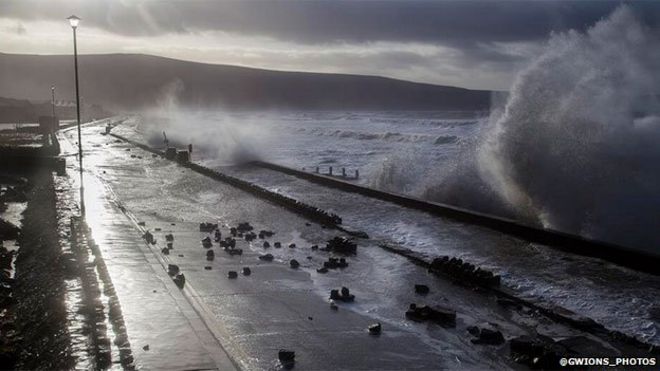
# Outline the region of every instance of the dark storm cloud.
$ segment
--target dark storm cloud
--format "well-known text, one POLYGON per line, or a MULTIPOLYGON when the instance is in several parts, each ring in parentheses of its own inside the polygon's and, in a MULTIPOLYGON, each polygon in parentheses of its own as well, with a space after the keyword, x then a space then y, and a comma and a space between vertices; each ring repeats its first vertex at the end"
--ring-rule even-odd
MULTIPOLYGON (((36 1, 9 1, 0 3, 1 14, 11 18, 60 20, 70 13, 76 13, 87 23, 114 33, 126 35, 156 35, 166 33, 190 33, 211 30, 270 37, 301 43, 363 42, 372 41, 414 41, 449 44, 524 41, 544 39, 551 31, 560 31, 572 28, 582 30, 612 11, 621 1, 373 1, 141 1, 137 0, 115 1, 102 0, 36 1)), ((657 2, 634 2, 630 5, 649 23, 657 23, 660 6, 657 2)))

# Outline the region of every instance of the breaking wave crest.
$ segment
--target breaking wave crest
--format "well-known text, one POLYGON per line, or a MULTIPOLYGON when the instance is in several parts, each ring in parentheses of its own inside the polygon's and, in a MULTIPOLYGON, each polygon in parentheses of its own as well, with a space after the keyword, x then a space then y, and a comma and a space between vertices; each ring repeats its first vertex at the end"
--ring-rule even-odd
POLYGON ((517 77, 506 106, 492 115, 485 135, 476 153, 478 170, 481 177, 519 216, 548 227, 651 250, 660 240, 657 230, 657 212, 660 208, 660 122, 658 92, 660 77, 660 39, 658 31, 644 26, 628 7, 622 6, 584 33, 573 31, 552 36, 542 55, 517 77))

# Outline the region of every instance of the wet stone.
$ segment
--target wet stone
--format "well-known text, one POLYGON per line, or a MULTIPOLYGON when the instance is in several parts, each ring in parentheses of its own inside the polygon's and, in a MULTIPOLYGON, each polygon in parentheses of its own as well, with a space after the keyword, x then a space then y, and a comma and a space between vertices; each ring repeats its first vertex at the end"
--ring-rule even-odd
POLYGON ((259 259, 263 261, 273 261, 274 258, 272 254, 267 254, 259 256, 259 259))
POLYGON ((180 273, 176 275, 174 279, 174 283, 180 288, 184 288, 183 287, 185 284, 185 277, 183 273, 180 273))
POLYGON ((487 328, 481 328, 476 339, 472 339, 471 342, 475 344, 490 345, 500 345, 505 342, 504 338, 501 332, 495 329, 485 327, 487 328))
POLYGON ((278 358, 282 365, 286 367, 292 367, 292 366, 295 361, 295 352, 290 350, 280 349, 278 353, 278 358))
POLYGON ((378 335, 380 334, 382 330, 382 326, 381 323, 377 323, 369 326, 368 329, 369 333, 373 335, 378 335))
POLYGON ((415 287, 415 292, 418 294, 425 295, 429 293, 430 291, 429 287, 427 285, 419 284, 415 284, 414 289, 415 287))
POLYGON ((168 274, 171 276, 173 276, 179 273, 180 269, 178 265, 172 264, 168 264, 168 274))

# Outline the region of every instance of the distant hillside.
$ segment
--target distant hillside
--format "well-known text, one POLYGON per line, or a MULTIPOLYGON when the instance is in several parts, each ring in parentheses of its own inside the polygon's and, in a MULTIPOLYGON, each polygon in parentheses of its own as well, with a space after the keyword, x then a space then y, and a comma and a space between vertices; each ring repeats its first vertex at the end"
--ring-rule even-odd
MULTIPOLYGON (((150 106, 167 98, 168 93, 175 92, 181 104, 203 107, 223 106, 228 108, 255 109, 285 108, 290 109, 332 109, 451 110, 487 110, 490 105, 490 92, 416 83, 380 77, 352 75, 272 71, 232 66, 197 63, 144 55, 111 54, 107 55, 85 55, 79 57, 81 94, 87 102, 101 104, 106 107, 132 109, 150 106)), ((0 96, 44 100, 50 99, 50 85, 56 85, 60 99, 72 99, 74 90, 72 57, 0 54, 0 96)))

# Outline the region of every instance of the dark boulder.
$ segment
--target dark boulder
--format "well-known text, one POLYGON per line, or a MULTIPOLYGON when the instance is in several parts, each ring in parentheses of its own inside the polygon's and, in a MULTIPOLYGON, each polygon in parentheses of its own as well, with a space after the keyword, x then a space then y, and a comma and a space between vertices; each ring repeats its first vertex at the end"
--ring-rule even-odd
POLYGON ((169 255, 169 248, 166 247, 161 249, 161 253, 164 255, 169 255))
POLYGON ((210 261, 214 260, 215 256, 215 254, 213 250, 208 250, 206 253, 206 258, 209 262, 210 261))
POLYGON ((238 275, 236 271, 229 271, 227 276, 228 276, 229 279, 235 279, 239 276, 238 275))
POLYGON ((237 229, 238 232, 246 232, 251 231, 254 229, 250 224, 249 222, 242 222, 244 223, 239 223, 236 229, 237 229))
POLYGON ((429 287, 427 285, 419 284, 415 284, 414 289, 415 287, 415 292, 418 294, 425 295, 429 293, 430 291, 429 287))
POLYGON ((259 256, 259 259, 263 261, 272 261, 274 258, 272 254, 267 254, 259 256))
POLYGON ((208 248, 212 247, 212 242, 210 238, 208 236, 201 240, 203 248, 208 248))
POLYGON ((173 280, 176 285, 181 289, 185 284, 185 277, 183 273, 180 273, 176 275, 173 280))
POLYGON ((252 275, 251 274, 251 269, 248 267, 244 267, 242 270, 242 274, 246 276, 252 275))
POLYGON ((243 254, 243 250, 241 249, 229 249, 227 250, 226 250, 228 254, 232 256, 237 255, 241 255, 243 254))
POLYGON ((471 342, 475 344, 490 345, 500 345, 504 343, 505 339, 500 331, 492 328, 484 327, 486 328, 480 328, 476 339, 472 339, 471 342))
POLYGON ((406 313, 406 317, 414 321, 420 322, 429 321, 437 323, 441 325, 453 327, 456 321, 456 311, 442 307, 418 306, 414 303, 410 305, 409 309, 406 313))
POLYGON ((173 276, 179 273, 180 270, 178 265, 172 264, 168 264, 168 274, 171 276, 173 276))
POLYGON ((340 291, 335 289, 331 290, 330 295, 330 299, 334 300, 338 300, 346 302, 350 302, 354 301, 355 297, 354 295, 350 294, 350 290, 346 287, 342 287, 340 291))
POLYGON ((290 262, 290 267, 296 269, 300 266, 300 263, 295 259, 291 259, 290 262))
POLYGON ((275 248, 281 248, 281 242, 275 242, 274 245, 275 248))
POLYGON ((287 247, 292 248, 296 248, 296 244, 294 243, 292 243, 287 247))
POLYGON ((286 368, 291 368, 295 362, 295 352, 290 350, 280 349, 278 353, 278 358, 282 365, 286 368))
POLYGON ((331 251, 340 254, 350 255, 351 254, 356 254, 357 250, 357 245, 349 239, 342 237, 335 237, 328 241, 325 248, 326 251, 331 251))
POLYGON ((328 269, 326 267, 322 267, 315 270, 319 273, 324 274, 328 272, 328 269))
POLYGON ((217 223, 204 222, 199 224, 199 231, 202 232, 208 232, 208 233, 212 232, 219 227, 217 223))
POLYGON ((155 244, 156 242, 154 238, 153 234, 152 234, 148 231, 146 231, 143 235, 143 239, 149 244, 155 244))
POLYGON ((268 241, 264 241, 262 246, 264 247, 262 248, 268 248, 270 247, 270 243, 268 241))
POLYGON ((381 323, 377 323, 369 326, 368 329, 369 333, 373 335, 378 335, 380 334, 382 330, 382 326, 381 323))

